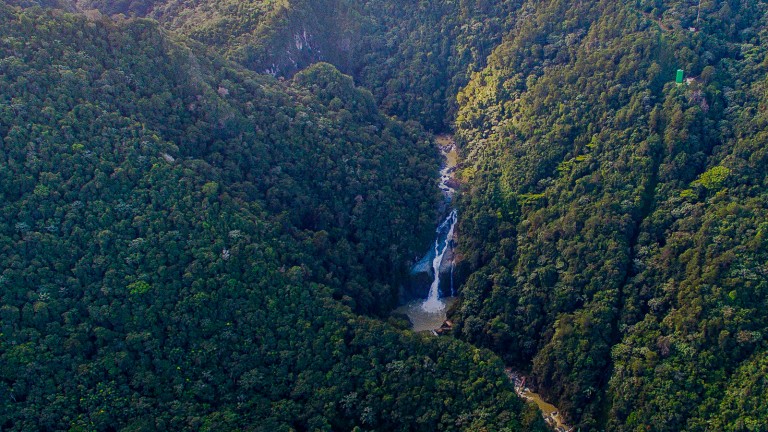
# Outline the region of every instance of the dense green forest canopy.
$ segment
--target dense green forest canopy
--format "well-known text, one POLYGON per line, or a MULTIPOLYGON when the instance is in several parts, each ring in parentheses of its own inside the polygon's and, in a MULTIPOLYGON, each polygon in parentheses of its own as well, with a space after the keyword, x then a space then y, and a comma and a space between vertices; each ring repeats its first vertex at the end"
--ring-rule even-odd
POLYGON ((462 156, 459 252, 470 272, 455 314, 455 336, 530 374, 530 382, 582 431, 768 431, 768 7, 760 0, 13 0, 14 5, 59 10, 0 8, 0 427, 10 429, 466 430, 541 429, 541 420, 511 394, 500 359, 458 340, 420 338, 373 317, 385 317, 395 301, 405 266, 431 240, 438 161, 428 132, 454 129, 462 156), (677 69, 683 69, 684 83, 674 83, 677 69))
POLYGON ((480 69, 488 55, 511 27, 515 11, 521 4, 520 0, 487 1, 481 0, 392 1, 388 0, 281 0, 277 1, 245 0, 184 1, 178 0, 77 0, 77 6, 83 9, 96 9, 108 15, 143 16, 158 20, 164 27, 188 36, 252 70, 288 76, 316 61, 331 62, 373 92, 382 110, 400 118, 418 121, 429 129, 440 131, 448 129, 457 109, 455 98, 460 88, 467 83, 470 73, 480 69))
POLYGON ((559 1, 526 3, 511 34, 461 92, 456 126, 464 154, 466 191, 460 204, 463 250, 474 271, 464 289, 456 326, 461 337, 501 354, 507 362, 528 370, 545 395, 563 410, 574 424, 589 430, 755 431, 768 429, 765 370, 768 293, 768 218, 768 149, 765 126, 768 61, 765 3, 756 1, 700 2, 660 1, 559 1), (687 80, 675 85, 675 70, 683 69, 687 80))
POLYGON ((541 418, 516 399, 497 356, 455 340, 425 338, 366 316, 385 314, 393 304, 404 266, 427 242, 435 214, 437 156, 429 136, 418 125, 397 122, 379 113, 373 97, 327 63, 315 65, 286 82, 246 71, 162 30, 155 22, 139 19, 115 22, 36 8, 23 10, 0 4, 0 213, 0 427, 4 430, 351 430, 357 427, 367 430, 543 430, 541 418))

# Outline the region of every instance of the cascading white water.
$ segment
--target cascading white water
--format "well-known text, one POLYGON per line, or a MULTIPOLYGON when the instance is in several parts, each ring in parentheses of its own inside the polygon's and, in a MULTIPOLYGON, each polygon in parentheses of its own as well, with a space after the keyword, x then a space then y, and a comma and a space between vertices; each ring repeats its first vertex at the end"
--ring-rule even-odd
POLYGON ((440 270, 444 256, 451 243, 457 218, 457 212, 455 208, 436 230, 437 235, 435 242, 435 256, 432 262, 434 277, 427 300, 422 304, 422 308, 425 312, 432 313, 437 313, 445 310, 445 303, 440 300, 440 293, 439 289, 440 279, 440 270))
MULTIPOLYGON (((455 300, 454 296, 453 275, 453 254, 445 255, 454 240, 454 230, 457 220, 457 210, 452 209, 446 219, 442 221, 436 230, 436 237, 433 248, 419 261, 411 268, 412 276, 426 273, 432 270, 433 280, 426 300, 421 299, 412 301, 398 308, 395 312, 407 315, 412 323, 414 331, 430 331, 434 333, 446 323, 446 311, 455 300), (450 257, 451 261, 450 273, 451 281, 450 293, 444 287, 442 299, 440 295, 440 270, 443 265, 443 261, 450 257)), ((455 183, 454 174, 457 167, 457 158, 455 142, 450 136, 438 136, 436 140, 445 161, 440 173, 440 189, 443 193, 445 207, 452 208, 453 198, 455 194, 455 183)))
POLYGON ((456 264, 452 261, 451 265, 450 276, 450 284, 451 294, 450 294, 452 297, 455 296, 454 283, 454 264, 456 264))

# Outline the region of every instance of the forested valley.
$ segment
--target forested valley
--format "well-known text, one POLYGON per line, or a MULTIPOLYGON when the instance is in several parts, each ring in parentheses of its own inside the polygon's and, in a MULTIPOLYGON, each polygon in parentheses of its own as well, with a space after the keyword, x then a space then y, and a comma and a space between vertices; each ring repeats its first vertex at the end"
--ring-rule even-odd
POLYGON ((768 431, 768 55, 768 5, 758 0, 549 0, 362 0, 0 0, 0 426, 0 430, 145 431, 172 429, 286 431, 399 430, 548 431, 537 409, 518 398, 503 369, 508 366, 525 373, 536 390, 557 406, 568 423, 584 431, 768 431), (462 279, 449 337, 418 334, 392 312, 413 261, 429 246, 438 218, 438 155, 432 134, 451 132, 459 145, 458 246, 462 279))

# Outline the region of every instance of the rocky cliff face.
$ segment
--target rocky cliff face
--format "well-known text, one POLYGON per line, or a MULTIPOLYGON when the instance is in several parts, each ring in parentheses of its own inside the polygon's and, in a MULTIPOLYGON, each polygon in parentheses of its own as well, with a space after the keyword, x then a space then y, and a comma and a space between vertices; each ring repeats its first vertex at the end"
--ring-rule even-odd
POLYGON ((379 105, 387 114, 418 122, 433 131, 446 131, 457 110, 456 95, 472 74, 483 67, 487 57, 510 27, 520 1, 509 0, 473 5, 466 1, 394 2, 378 0, 279 0, 268 2, 257 0, 212 0, 206 1, 170 0, 17 0, 22 1, 70 1, 82 10, 97 9, 108 16, 145 17, 157 20, 168 30, 193 39, 257 72, 288 77, 310 64, 320 61, 332 63, 374 94, 379 105))
POLYGON ((349 9, 342 9, 334 1, 322 1, 296 5, 289 9, 282 9, 257 29, 259 34, 255 36, 249 35, 240 38, 235 46, 227 48, 231 57, 252 70, 279 76, 290 76, 311 64, 322 61, 331 63, 347 73, 352 73, 354 52, 359 49, 353 41, 361 41, 360 24, 350 17, 349 9))
POLYGON ((78 0, 69 2, 71 7, 83 10, 97 10, 108 16, 143 17, 157 20, 167 28, 205 43, 255 71, 273 75, 290 77, 298 71, 316 62, 327 61, 348 72, 351 68, 352 54, 355 48, 353 41, 360 41, 360 19, 351 6, 342 7, 337 0, 306 1, 302 0, 288 0, 276 2, 235 2, 228 0, 219 0, 191 5, 181 0, 137 0, 133 1, 78 0))

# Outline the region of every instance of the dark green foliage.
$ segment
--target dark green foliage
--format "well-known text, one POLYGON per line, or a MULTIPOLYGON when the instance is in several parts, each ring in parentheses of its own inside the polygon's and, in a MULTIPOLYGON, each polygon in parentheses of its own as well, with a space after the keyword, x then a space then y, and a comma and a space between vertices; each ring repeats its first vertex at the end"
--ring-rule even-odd
MULTIPOLYGON (((541 428, 541 419, 513 398, 495 356, 457 341, 425 339, 395 329, 408 325, 396 317, 388 324, 358 315, 384 316, 392 307, 406 265, 427 242, 434 218, 436 154, 420 125, 390 120, 378 110, 442 131, 453 121, 463 156, 460 237, 465 265, 472 268, 454 319, 457 336, 501 355, 505 362, 530 373, 532 383, 581 430, 650 431, 760 431, 768 428, 766 366, 768 323, 768 117, 768 17, 765 3, 753 0, 685 2, 676 0, 432 1, 82 1, 80 8, 157 19, 107 22, 90 12, 91 21, 60 13, 0 8, 0 157, 0 293, 0 429, 93 429, 420 430, 541 428), (253 74, 220 59, 219 55, 254 71, 293 78, 287 82, 253 74), (678 68, 690 80, 675 84, 678 68)), ((63 6, 59 1, 14 1, 15 5, 63 6)))
POLYGON ((749 382, 744 371, 757 369, 764 351, 767 244, 757 238, 766 215, 766 178, 763 115, 765 78, 764 6, 756 2, 729 2, 718 11, 713 3, 704 3, 699 32, 688 30, 697 11, 677 2, 656 2, 656 9, 646 10, 638 3, 560 1, 525 5, 509 41, 498 46, 484 70, 460 93, 457 125, 467 165, 462 174, 469 190, 461 201, 463 248, 475 271, 464 288, 456 328, 465 339, 493 349, 509 362, 531 371, 534 381, 577 426, 613 430, 760 430, 768 415, 761 407, 762 381, 749 382), (674 83, 676 69, 683 68, 694 81, 678 86, 674 83), (748 399, 736 403, 733 396, 741 386, 734 379, 754 389, 755 393, 739 393, 748 399))
POLYGON ((543 430, 541 419, 524 415, 496 356, 454 340, 423 338, 360 315, 388 312, 405 265, 428 240, 434 215, 436 154, 428 136, 417 125, 398 123, 378 113, 371 96, 329 65, 316 65, 288 83, 258 76, 205 53, 199 45, 174 42, 150 20, 111 22, 38 9, 24 11, 0 5, 0 222, 0 430, 345 430, 525 430, 543 430))
POLYGON ((119 13, 151 17, 160 21, 165 27, 184 34, 213 48, 252 70, 288 76, 317 61, 328 61, 353 76, 363 85, 371 89, 383 111, 404 119, 415 120, 432 130, 447 130, 457 108, 455 98, 460 88, 467 83, 470 73, 479 69, 487 57, 511 26, 514 11, 520 6, 520 1, 506 0, 498 2, 464 0, 458 1, 408 1, 394 2, 387 0, 290 0, 271 2, 226 0, 183 2, 176 0, 125 2, 86 0, 78 3, 85 8, 97 8, 107 14, 119 13))

